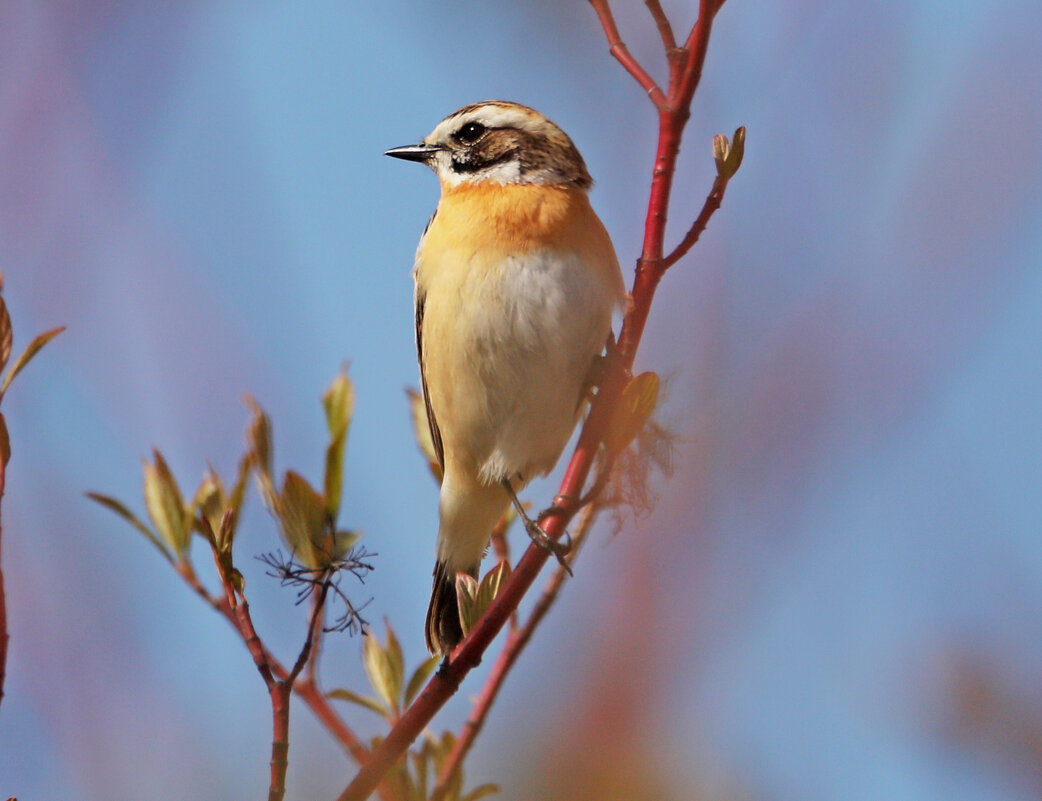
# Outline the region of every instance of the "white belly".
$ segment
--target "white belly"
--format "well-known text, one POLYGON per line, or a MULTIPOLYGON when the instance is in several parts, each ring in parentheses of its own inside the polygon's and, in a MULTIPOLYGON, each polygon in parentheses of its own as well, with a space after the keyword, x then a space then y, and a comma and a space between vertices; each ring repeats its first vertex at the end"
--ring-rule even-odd
POLYGON ((580 397, 594 357, 600 353, 610 329, 614 298, 612 289, 596 278, 602 273, 585 267, 575 255, 538 249, 512 259, 498 270, 471 269, 434 272, 426 289, 425 320, 452 321, 451 325, 424 325, 424 355, 430 400, 442 433, 447 461, 461 461, 488 483, 520 476, 526 481, 553 468, 574 427, 580 407, 580 397))

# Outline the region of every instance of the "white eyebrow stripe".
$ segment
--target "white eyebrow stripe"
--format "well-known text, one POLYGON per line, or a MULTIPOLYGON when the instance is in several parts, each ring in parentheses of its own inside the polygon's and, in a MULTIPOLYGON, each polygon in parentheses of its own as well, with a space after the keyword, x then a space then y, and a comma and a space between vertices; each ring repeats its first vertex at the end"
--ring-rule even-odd
POLYGON ((545 130, 546 121, 519 106, 504 106, 490 103, 450 116, 437 125, 430 135, 423 140, 428 143, 442 142, 466 124, 472 122, 477 122, 489 128, 498 128, 511 127, 537 133, 545 130))

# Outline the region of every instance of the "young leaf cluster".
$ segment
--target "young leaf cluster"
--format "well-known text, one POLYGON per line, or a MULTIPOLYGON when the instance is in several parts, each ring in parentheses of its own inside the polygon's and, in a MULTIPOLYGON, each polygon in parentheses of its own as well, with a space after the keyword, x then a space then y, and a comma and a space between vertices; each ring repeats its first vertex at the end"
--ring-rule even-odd
POLYGON ((415 668, 406 683, 404 656, 399 640, 389 622, 385 620, 387 634, 385 643, 381 643, 373 632, 368 632, 363 645, 363 666, 374 694, 364 695, 343 688, 330 691, 328 697, 356 704, 372 711, 388 720, 392 725, 400 716, 403 709, 407 708, 433 672, 438 662, 438 657, 430 657, 415 668))
POLYGON ((713 137, 713 152, 719 178, 726 180, 732 178, 741 165, 744 155, 745 140, 746 130, 744 126, 739 126, 730 142, 724 134, 718 134, 713 137))
MULTIPOLYGON (((14 378, 49 341, 65 330, 64 327, 57 327, 36 336, 10 367, 0 383, 0 402, 14 378)), ((0 296, 0 373, 7 367, 13 348, 13 328, 6 304, 1 293, 0 296)), ((0 460, 5 468, 8 463, 11 455, 9 435, 4 417, 0 413, 0 460)), ((3 274, 0 273, 0 294, 3 289, 3 274)))
POLYGON ((113 497, 89 491, 87 496, 118 514, 146 537, 172 565, 187 563, 193 532, 209 540, 219 558, 223 555, 230 559, 239 510, 243 502, 251 463, 249 454, 241 458, 235 479, 229 492, 214 467, 208 466, 201 483, 191 499, 187 500, 161 452, 154 448, 152 462, 146 461, 143 467, 143 491, 147 516, 152 525, 147 525, 122 502, 113 497))
POLYGON ((292 554, 289 560, 275 559, 268 563, 285 582, 314 588, 316 582, 330 581, 333 592, 344 602, 347 610, 332 628, 345 629, 362 620, 339 586, 341 571, 351 572, 360 578, 370 567, 366 561, 372 554, 352 551, 360 535, 335 526, 340 508, 346 440, 354 405, 354 390, 345 372, 340 371, 322 398, 330 439, 326 451, 322 494, 317 491, 298 472, 287 470, 280 489, 276 490, 272 476, 273 449, 271 419, 253 398, 245 399, 253 414, 246 428, 247 451, 240 459, 233 482, 228 486, 213 467, 209 465, 199 486, 190 498, 184 494, 161 452, 155 448, 151 461, 143 463, 143 491, 148 524, 132 512, 126 505, 114 497, 92 492, 86 495, 122 517, 148 539, 170 563, 187 569, 192 533, 202 535, 211 546, 222 575, 232 580, 241 592, 242 577, 232 565, 232 548, 250 474, 254 475, 263 500, 279 522, 280 531, 292 554))
POLYGON ((456 577, 457 598, 461 625, 464 635, 468 634, 476 621, 483 615, 497 595, 501 587, 509 577, 511 570, 509 562, 504 560, 497 563, 480 581, 465 573, 458 573, 456 577))
MULTIPOLYGON (((441 775, 445 764, 456 745, 457 738, 452 731, 444 731, 439 738, 430 732, 425 732, 418 746, 409 752, 386 777, 394 798, 404 801, 426 801, 430 789, 434 788, 434 778, 441 775)), ((482 784, 464 793, 464 773, 461 767, 453 773, 442 797, 445 801, 476 801, 499 792, 500 786, 490 783, 482 784)), ((379 737, 374 743, 374 748, 379 742, 379 737)))
MULTIPOLYGON (((428 680, 438 664, 438 657, 430 657, 413 670, 407 681, 403 651, 390 623, 385 621, 387 639, 381 643, 373 632, 367 634, 363 649, 363 663, 372 691, 364 695, 345 688, 329 691, 327 697, 361 706, 385 718, 390 726, 394 725, 428 680)), ((456 742, 453 732, 445 731, 438 737, 429 731, 416 747, 384 778, 390 796, 399 801, 426 801, 456 742)), ((497 785, 484 784, 463 794, 463 771, 456 771, 443 797, 448 801, 477 801, 498 791, 497 785)), ((372 749, 378 747, 383 738, 377 737, 372 740, 372 749)), ((487 575, 483 584, 491 579, 487 575)))
POLYGON ((265 411, 251 398, 246 399, 254 414, 247 431, 247 438, 251 446, 259 490, 268 509, 278 520, 282 536, 294 559, 311 568, 325 569, 342 560, 361 536, 357 532, 337 528, 336 523, 340 508, 345 448, 354 404, 354 389, 345 372, 341 371, 322 398, 330 439, 326 449, 322 491, 318 491, 300 474, 292 470, 287 470, 278 489, 273 478, 271 421, 265 411))

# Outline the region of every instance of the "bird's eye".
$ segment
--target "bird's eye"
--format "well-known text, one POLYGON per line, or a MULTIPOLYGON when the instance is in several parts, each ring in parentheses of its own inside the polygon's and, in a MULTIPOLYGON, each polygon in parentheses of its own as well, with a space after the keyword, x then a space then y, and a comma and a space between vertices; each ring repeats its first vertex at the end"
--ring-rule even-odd
POLYGON ((477 141, 486 130, 485 126, 476 122, 470 122, 461 127, 456 134, 456 139, 465 144, 471 144, 477 141))

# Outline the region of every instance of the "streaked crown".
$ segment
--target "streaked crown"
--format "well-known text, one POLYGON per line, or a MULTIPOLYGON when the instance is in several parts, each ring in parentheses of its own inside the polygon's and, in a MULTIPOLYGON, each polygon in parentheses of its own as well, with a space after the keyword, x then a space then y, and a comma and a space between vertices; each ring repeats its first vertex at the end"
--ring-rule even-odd
POLYGON ((568 185, 589 189, 593 182, 581 156, 570 138, 553 122, 535 110, 519 104, 503 101, 488 101, 463 107, 447 117, 419 145, 400 147, 387 151, 386 155, 427 163, 445 184, 478 183, 568 185))

